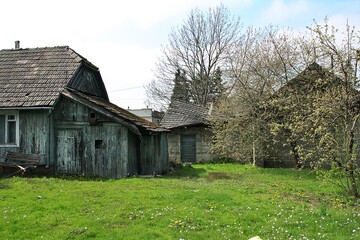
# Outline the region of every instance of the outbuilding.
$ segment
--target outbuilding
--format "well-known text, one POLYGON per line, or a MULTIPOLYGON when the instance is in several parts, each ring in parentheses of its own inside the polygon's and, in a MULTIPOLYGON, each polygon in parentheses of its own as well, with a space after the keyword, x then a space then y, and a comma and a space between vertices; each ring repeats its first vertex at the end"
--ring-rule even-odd
POLYGON ((169 129, 170 131, 168 135, 169 147, 169 157, 170 161, 179 162, 188 162, 193 163, 206 162, 214 159, 216 157, 211 152, 212 133, 209 127, 208 119, 211 109, 197 104, 176 100, 173 100, 165 113, 163 118, 160 123, 161 126, 169 129))
POLYGON ((132 175, 162 174, 168 170, 167 130, 155 124, 133 114, 111 103, 98 68, 82 56, 67 46, 23 49, 18 46, 14 49, 0 50, 0 164, 5 161, 4 157, 7 151, 23 153, 39 154, 41 159, 36 171, 45 171, 56 174, 69 174, 104 177, 109 178, 120 178, 132 175))

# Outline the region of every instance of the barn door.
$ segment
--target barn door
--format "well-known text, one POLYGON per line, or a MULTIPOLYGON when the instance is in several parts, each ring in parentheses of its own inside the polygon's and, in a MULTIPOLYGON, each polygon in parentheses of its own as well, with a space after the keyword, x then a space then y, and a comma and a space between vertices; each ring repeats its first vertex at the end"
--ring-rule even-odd
POLYGON ((196 136, 195 134, 193 135, 181 135, 181 158, 182 162, 196 162, 196 136))
POLYGON ((80 152, 81 146, 80 147, 81 141, 81 131, 78 129, 61 129, 57 131, 57 140, 56 138, 57 143, 56 147, 57 149, 56 153, 57 163, 57 173, 74 174, 81 174, 82 172, 81 165, 82 161, 80 152))

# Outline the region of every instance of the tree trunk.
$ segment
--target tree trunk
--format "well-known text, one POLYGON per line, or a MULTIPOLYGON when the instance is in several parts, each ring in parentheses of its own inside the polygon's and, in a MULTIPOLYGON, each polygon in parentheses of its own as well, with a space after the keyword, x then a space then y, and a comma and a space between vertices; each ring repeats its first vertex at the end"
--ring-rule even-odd
POLYGON ((296 147, 297 147, 297 143, 296 140, 291 140, 290 143, 291 147, 291 151, 295 161, 295 167, 298 169, 302 168, 303 166, 302 162, 296 147))
POLYGON ((256 166, 256 145, 255 140, 253 140, 252 147, 252 156, 253 166, 256 166))
POLYGON ((357 120, 358 116, 355 117, 352 128, 350 129, 349 136, 348 155, 350 158, 345 170, 347 170, 349 175, 350 184, 349 188, 349 194, 356 198, 359 198, 359 194, 357 184, 356 175, 355 177, 356 171, 356 157, 354 153, 354 130, 357 120))

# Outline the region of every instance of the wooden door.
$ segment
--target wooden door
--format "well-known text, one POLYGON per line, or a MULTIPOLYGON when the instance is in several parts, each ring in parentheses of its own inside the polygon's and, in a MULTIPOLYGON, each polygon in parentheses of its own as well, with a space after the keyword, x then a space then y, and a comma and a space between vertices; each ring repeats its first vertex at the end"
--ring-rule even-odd
POLYGON ((196 162, 196 135, 194 134, 192 135, 181 135, 181 161, 184 162, 196 162))
POLYGON ((57 149, 56 153, 57 163, 57 173, 64 174, 82 174, 82 160, 80 152, 81 146, 81 131, 78 129, 58 129, 57 132, 56 139, 57 143, 56 147, 57 149))

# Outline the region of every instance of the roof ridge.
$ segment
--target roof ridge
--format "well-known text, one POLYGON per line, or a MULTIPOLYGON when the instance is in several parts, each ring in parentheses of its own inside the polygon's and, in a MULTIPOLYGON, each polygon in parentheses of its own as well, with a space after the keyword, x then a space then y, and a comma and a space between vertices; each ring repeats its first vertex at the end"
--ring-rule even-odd
POLYGON ((5 49, 1 49, 0 51, 13 51, 28 50, 35 50, 50 49, 63 48, 67 48, 72 50, 68 45, 64 45, 62 46, 55 46, 51 47, 47 46, 45 47, 41 47, 25 48, 15 48, 5 49))

